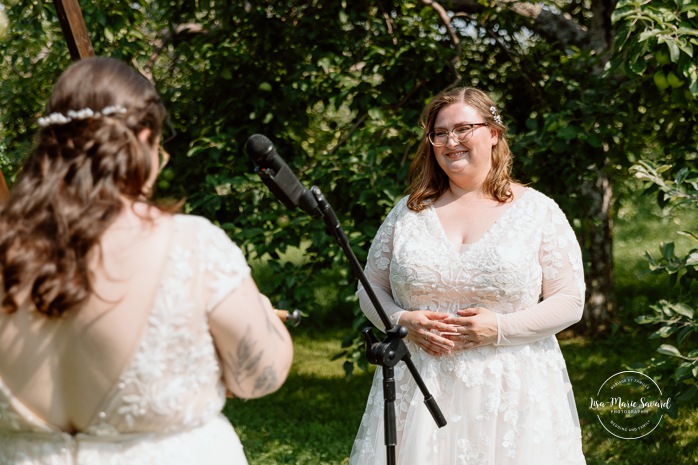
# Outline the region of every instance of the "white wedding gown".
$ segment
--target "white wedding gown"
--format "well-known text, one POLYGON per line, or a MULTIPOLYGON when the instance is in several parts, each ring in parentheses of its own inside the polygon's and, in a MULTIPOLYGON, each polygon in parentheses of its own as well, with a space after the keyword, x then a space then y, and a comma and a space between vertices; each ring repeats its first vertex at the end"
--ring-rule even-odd
POLYGON ((221 413, 226 398, 219 361, 207 322, 207 314, 251 273, 241 251, 221 230, 202 218, 176 214, 174 234, 161 280, 150 315, 141 331, 141 338, 130 362, 87 428, 75 434, 69 434, 38 417, 16 398, 0 377, 0 465, 226 465, 247 464, 240 441, 230 423, 221 413))
MULTIPOLYGON (((423 402, 423 396, 403 362, 395 367, 396 391, 397 465, 549 465, 584 464, 579 423, 571 386, 562 354, 554 334, 580 319, 584 298, 583 269, 579 245, 565 216, 552 200, 529 187, 488 230, 478 242, 462 247, 447 240, 435 210, 431 206, 418 213, 406 208, 406 197, 392 210, 379 230, 369 252, 366 274, 391 321, 395 323, 403 311, 426 310, 452 313, 467 307, 485 307, 497 313, 500 334, 496 344, 439 356, 430 355, 411 342, 406 341, 414 363, 447 421, 445 428, 438 427, 423 402)), ((379 465, 387 463, 384 433, 383 370, 378 366, 350 458, 350 465, 379 465)), ((358 293, 363 311, 378 328, 384 327, 361 285, 358 293)))

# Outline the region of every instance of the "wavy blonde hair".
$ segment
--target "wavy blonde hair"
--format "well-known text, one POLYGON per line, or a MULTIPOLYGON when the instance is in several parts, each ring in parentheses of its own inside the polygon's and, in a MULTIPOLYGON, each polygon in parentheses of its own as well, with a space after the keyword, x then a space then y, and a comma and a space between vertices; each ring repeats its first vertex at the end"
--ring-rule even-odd
POLYGON ((92 291, 87 264, 87 254, 124 207, 123 197, 135 200, 148 194, 146 184, 153 169, 149 148, 156 144, 161 134, 165 111, 157 92, 148 80, 121 61, 109 58, 95 57, 78 61, 66 69, 55 84, 45 114, 63 113, 89 108, 96 112, 110 106, 120 106, 127 111, 94 118, 76 119, 63 124, 49 124, 38 132, 35 147, 24 164, 7 202, 0 207, 0 267, 5 295, 1 306, 8 314, 17 311, 19 293, 27 290, 37 310, 49 316, 56 316, 85 301, 92 291), (149 140, 144 144, 136 135, 145 128, 150 130, 149 140))
POLYGON ((459 87, 444 92, 436 96, 425 109, 420 118, 420 125, 423 129, 421 141, 409 170, 408 206, 411 210, 420 211, 440 197, 449 187, 449 179, 438 164, 434 155, 433 147, 428 138, 428 133, 434 129, 435 120, 442 109, 456 103, 462 103, 472 107, 478 111, 486 124, 498 132, 498 142, 492 149, 492 167, 487 176, 483 188, 485 193, 500 202, 507 202, 513 199, 511 184, 513 180, 511 176, 512 154, 505 136, 508 127, 496 120, 489 108, 496 106, 492 99, 481 90, 469 87, 459 87))

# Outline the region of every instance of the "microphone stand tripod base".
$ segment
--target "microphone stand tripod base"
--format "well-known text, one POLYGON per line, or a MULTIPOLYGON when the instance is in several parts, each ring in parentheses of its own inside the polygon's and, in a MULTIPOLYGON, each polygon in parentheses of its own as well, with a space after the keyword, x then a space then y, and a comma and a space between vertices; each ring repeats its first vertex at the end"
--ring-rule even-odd
POLYGON ((388 330, 383 341, 379 341, 374 334, 372 328, 365 328, 362 332, 366 347, 366 355, 369 362, 382 367, 383 377, 384 412, 384 433, 388 465, 392 465, 396 463, 397 430, 395 410, 396 391, 395 387, 394 368, 397 363, 410 356, 403 339, 407 336, 409 330, 397 324, 388 330))

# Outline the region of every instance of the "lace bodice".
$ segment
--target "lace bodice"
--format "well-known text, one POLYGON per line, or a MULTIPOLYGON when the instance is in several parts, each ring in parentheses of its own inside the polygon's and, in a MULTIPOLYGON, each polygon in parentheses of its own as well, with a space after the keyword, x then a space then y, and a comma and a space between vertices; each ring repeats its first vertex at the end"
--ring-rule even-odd
MULTIPOLYGON (((132 359, 95 416, 89 427, 75 435, 65 433, 34 415, 18 401, 0 379, 0 463, 88 463, 85 457, 79 458, 80 444, 113 444, 126 439, 167 435, 195 429, 205 424, 219 414, 225 402, 225 389, 221 379, 221 369, 207 323, 207 314, 251 272, 241 251, 221 230, 202 218, 177 214, 174 218, 175 231, 161 280, 152 309, 132 359), (41 456, 52 459, 43 462, 41 456)), ((147 447, 143 447, 135 463, 160 463, 148 460, 147 447)), ((152 455, 165 459, 166 455, 154 450, 152 455)), ((103 463, 121 463, 113 457, 103 463)))
MULTIPOLYGON (((580 250, 573 231, 564 215, 552 200, 530 188, 489 228, 481 239, 465 247, 451 243, 446 237, 433 206, 417 213, 407 209, 406 197, 392 210, 379 230, 369 252, 366 275, 394 324, 404 310, 428 310, 452 313, 466 307, 484 307, 498 313, 500 345, 529 342, 552 335, 579 319, 584 295, 583 269, 580 250)), ((358 294, 365 313, 377 327, 383 326, 361 285, 358 294)))

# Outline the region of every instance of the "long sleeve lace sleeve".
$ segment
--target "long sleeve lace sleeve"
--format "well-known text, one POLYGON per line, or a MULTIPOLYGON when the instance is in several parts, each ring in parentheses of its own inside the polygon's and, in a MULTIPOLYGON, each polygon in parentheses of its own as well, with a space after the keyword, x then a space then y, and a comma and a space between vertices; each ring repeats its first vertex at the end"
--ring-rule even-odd
POLYGON ((539 252, 539 260, 543 271, 542 292, 542 300, 536 305, 530 308, 509 314, 497 314, 498 326, 498 340, 496 345, 513 345, 533 342, 555 334, 580 320, 583 312, 585 289, 581 251, 574 233, 563 212, 554 203, 548 213, 548 217, 544 227, 539 252))
MULTIPOLYGON (((390 265, 392 257, 393 239, 399 207, 395 207, 389 214, 379 229, 370 247, 366 266, 364 271, 367 279, 379 302, 393 324, 397 324, 399 317, 405 310, 396 304, 392 295, 390 281, 390 265)), ((385 331, 385 327, 364 286, 359 282, 357 293, 361 309, 368 319, 381 331, 385 331)))

